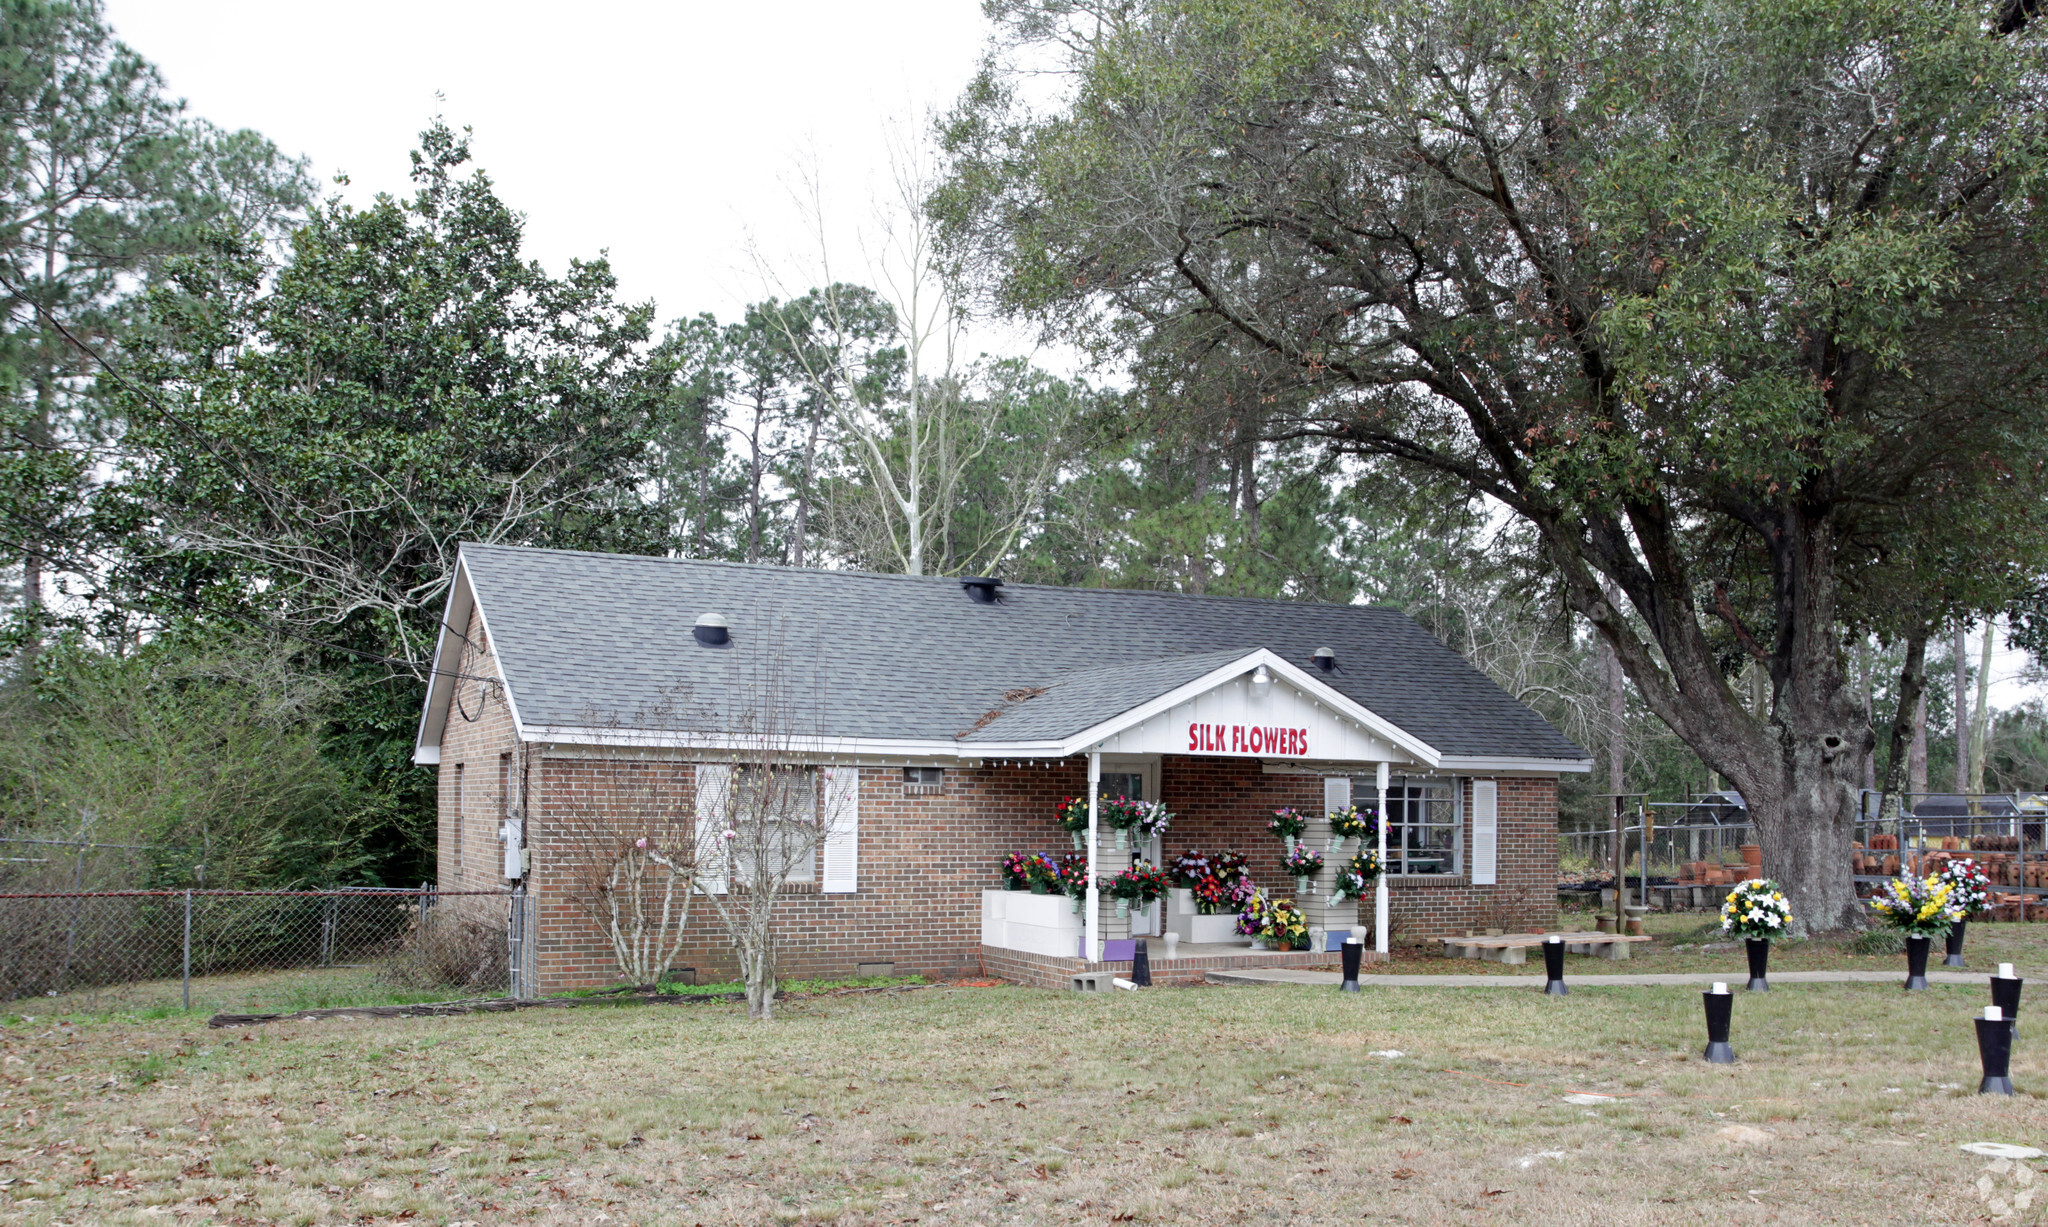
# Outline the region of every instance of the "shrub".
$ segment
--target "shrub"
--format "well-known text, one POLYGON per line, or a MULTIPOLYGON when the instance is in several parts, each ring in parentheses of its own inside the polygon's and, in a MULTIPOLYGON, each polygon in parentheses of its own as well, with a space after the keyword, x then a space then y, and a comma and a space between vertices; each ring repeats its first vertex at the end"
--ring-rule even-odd
POLYGON ((452 988, 474 993, 504 993, 509 983, 509 964, 506 903, 500 899, 457 898, 444 900, 425 913, 425 919, 409 933, 397 956, 389 964, 387 974, 395 983, 414 988, 452 988))

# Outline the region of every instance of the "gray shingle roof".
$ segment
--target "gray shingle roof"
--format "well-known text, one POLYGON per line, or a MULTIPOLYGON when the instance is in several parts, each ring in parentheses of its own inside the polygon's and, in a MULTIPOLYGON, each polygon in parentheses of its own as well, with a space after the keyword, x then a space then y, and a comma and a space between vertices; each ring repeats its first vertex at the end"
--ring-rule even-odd
POLYGON ((1447 755, 1579 761, 1586 753, 1399 611, 1390 608, 1018 584, 1004 587, 997 606, 971 603, 957 580, 466 544, 462 552, 521 719, 529 726, 645 725, 664 706, 687 711, 690 728, 718 728, 778 671, 795 720, 832 737, 1002 742, 1070 736, 1262 646, 1308 669, 1316 647, 1334 648, 1338 669, 1318 678, 1447 755), (690 631, 699 614, 716 611, 731 620, 732 644, 717 650, 696 644, 690 631), (1046 686, 1042 696, 1006 703, 1005 692, 1046 686), (976 721, 997 708, 1005 713, 977 731, 976 721))

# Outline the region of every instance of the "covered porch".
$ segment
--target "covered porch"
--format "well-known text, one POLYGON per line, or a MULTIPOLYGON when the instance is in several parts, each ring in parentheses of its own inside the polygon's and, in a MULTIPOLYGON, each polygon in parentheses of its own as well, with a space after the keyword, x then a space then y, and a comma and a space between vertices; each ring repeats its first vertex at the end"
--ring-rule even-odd
MULTIPOLYGON (((981 895, 981 963, 986 973, 1026 984, 1064 988, 1085 973, 1129 975, 1135 943, 1144 939, 1154 984, 1199 983, 1209 972, 1264 968, 1335 968, 1345 940, 1359 939, 1369 962, 1387 958, 1388 898, 1384 874, 1358 894, 1339 891, 1338 880, 1356 856, 1387 865, 1386 824, 1368 822, 1369 834, 1339 834, 1330 817, 1353 807, 1355 782, 1369 794, 1354 800, 1367 819, 1386 814, 1390 775, 1434 772, 1442 760, 1434 748, 1375 715, 1307 671, 1263 650, 1205 663, 1198 675, 1137 695, 1115 678, 1096 679, 1126 701, 1076 735, 1029 749, 1013 741, 991 759, 1056 759, 1086 766, 1086 825, 1070 824, 1060 838, 1073 846, 1030 850, 1063 858, 1083 875, 1085 895, 988 888, 981 895), (1168 867, 1175 851, 1189 847, 1246 853, 1248 874, 1264 896, 1299 909, 1308 936, 1280 949, 1234 932, 1238 908, 1210 903, 1207 915, 1185 884, 1144 905, 1110 897, 1103 887, 1134 866, 1168 867), (1176 820, 1159 836, 1115 825, 1122 800, 1162 803, 1176 820), (1268 818, 1282 808, 1299 817, 1300 831, 1288 840, 1268 829, 1268 818), (1281 859, 1297 846, 1321 859, 1311 872, 1294 872, 1281 859)), ((1491 812, 1474 826, 1490 861, 1495 829, 1491 812)), ((1015 738, 1022 720, 1000 731, 1015 738)))

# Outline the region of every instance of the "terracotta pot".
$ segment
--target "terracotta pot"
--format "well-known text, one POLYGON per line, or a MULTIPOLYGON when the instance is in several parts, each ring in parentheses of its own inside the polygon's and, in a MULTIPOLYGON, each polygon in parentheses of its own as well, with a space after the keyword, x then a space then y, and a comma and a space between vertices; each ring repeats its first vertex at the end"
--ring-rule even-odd
POLYGON ((1752 876, 1761 876, 1762 852, 1760 845, 1754 844, 1743 844, 1740 849, 1743 861, 1752 876))
POLYGON ((1882 873, 1888 876, 1894 876, 1899 872, 1900 858, 1895 855, 1884 857, 1882 873))

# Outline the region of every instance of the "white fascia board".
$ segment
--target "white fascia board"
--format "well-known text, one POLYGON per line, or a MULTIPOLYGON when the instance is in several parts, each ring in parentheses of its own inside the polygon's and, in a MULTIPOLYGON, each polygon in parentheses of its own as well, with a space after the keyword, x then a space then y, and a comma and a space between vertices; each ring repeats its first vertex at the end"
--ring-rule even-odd
POLYGON ((1484 775, 1494 773, 1533 773, 1538 774, 1589 773, 1594 766, 1591 759, 1576 760, 1497 756, 1447 756, 1439 764, 1441 768, 1467 774, 1484 775))
POLYGON ((451 650, 461 637, 451 629, 458 617, 466 624, 475 599, 464 561, 458 556, 456 573, 451 583, 436 640, 422 713, 416 735, 413 762, 419 765, 435 765, 440 761, 440 740, 445 729, 447 710, 457 679, 452 676, 459 666, 460 649, 452 650, 454 664, 450 664, 451 650))
POLYGON ((1228 664, 1062 741, 1064 755, 1082 752, 1088 747, 1195 698, 1262 665, 1342 716, 1362 726, 1369 732, 1431 767, 1437 766, 1443 757, 1436 749, 1388 721, 1269 650, 1261 647, 1228 664))
MULTIPOLYGON (((932 764, 974 764, 993 756, 985 746, 962 747, 951 741, 786 736, 773 746, 764 746, 759 738, 732 734, 553 725, 519 729, 520 740, 562 748, 631 748, 720 755, 773 753, 825 760, 842 760, 884 758, 932 764)), ((1005 750, 1001 757, 1051 756, 1042 751, 1037 754, 1005 750)))

